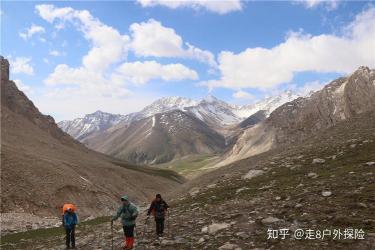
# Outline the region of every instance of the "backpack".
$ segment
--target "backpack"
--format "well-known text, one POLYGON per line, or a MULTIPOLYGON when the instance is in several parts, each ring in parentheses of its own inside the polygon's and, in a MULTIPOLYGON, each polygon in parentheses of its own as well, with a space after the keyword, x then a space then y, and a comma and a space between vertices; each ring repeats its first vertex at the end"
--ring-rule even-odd
MULTIPOLYGON (((125 214, 127 211, 129 214, 133 214, 132 213, 129 209, 130 205, 133 205, 131 204, 128 206, 124 207, 123 205, 122 209, 122 213, 125 214)), ((137 218, 138 215, 133 216, 136 218, 137 218)))
POLYGON ((71 209, 73 213, 75 213, 77 209, 75 205, 73 204, 65 204, 63 205, 62 214, 65 214, 69 208, 71 209))
POLYGON ((154 214, 156 218, 163 218, 165 216, 165 212, 167 208, 166 209, 166 205, 164 201, 160 201, 162 202, 155 202, 154 207, 154 214))

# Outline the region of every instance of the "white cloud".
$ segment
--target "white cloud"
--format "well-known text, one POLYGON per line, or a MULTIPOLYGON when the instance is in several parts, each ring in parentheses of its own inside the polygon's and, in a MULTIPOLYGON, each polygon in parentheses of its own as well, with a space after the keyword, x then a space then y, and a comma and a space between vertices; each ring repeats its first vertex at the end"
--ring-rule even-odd
POLYGON ((310 81, 312 82, 307 82, 301 86, 294 85, 290 85, 289 88, 290 89, 294 90, 295 92, 296 93, 302 96, 307 96, 312 93, 321 89, 330 82, 310 81))
POLYGON ((34 35, 38 33, 45 33, 45 29, 41 26, 40 26, 33 24, 24 32, 19 32, 19 36, 25 40, 29 39, 30 38, 34 35))
POLYGON ((214 68, 216 65, 215 56, 210 52, 205 50, 202 50, 188 43, 184 43, 182 38, 176 33, 174 29, 163 26, 160 22, 150 19, 146 22, 138 23, 133 23, 130 27, 132 42, 131 47, 134 51, 136 55, 141 56, 168 57, 178 57, 195 59, 202 62, 206 63, 214 68))
POLYGON ((226 14, 230 12, 243 10, 243 3, 239 0, 224 0, 226 1, 220 0, 186 0, 182 1, 160 0, 136 0, 142 7, 153 7, 158 5, 166 7, 173 9, 182 8, 191 8, 195 10, 206 9, 206 10, 220 14, 226 14))
POLYGON ((57 121, 66 120, 70 120, 78 117, 82 117, 86 114, 92 113, 98 110, 119 114, 124 114, 140 110, 150 103, 161 96, 159 96, 153 93, 147 93, 143 92, 139 93, 134 93, 124 98, 113 98, 113 96, 107 95, 87 95, 86 93, 82 93, 80 89, 74 88, 65 88, 63 89, 57 89, 52 92, 42 93, 35 98, 35 104, 44 114, 52 114, 57 121))
MULTIPOLYGON (((77 67, 61 64, 57 65, 52 73, 45 79, 45 83, 48 87, 45 93, 38 99, 40 107, 44 112, 57 114, 58 119, 64 119, 101 109, 111 112, 122 113, 133 111, 137 102, 144 99, 140 96, 134 97, 134 93, 128 89, 128 84, 144 84, 153 79, 160 79, 164 81, 176 81, 184 79, 198 79, 197 73, 181 64, 174 64, 162 65, 155 62, 139 62, 125 63, 128 52, 131 48, 130 36, 121 34, 118 30, 104 24, 85 10, 76 10, 72 8, 58 8, 52 5, 37 5, 36 10, 43 19, 60 28, 66 28, 73 27, 83 33, 84 38, 90 42, 90 48, 87 54, 83 56, 81 65, 77 67)), ((154 36, 155 32, 149 35, 154 36)))
MULTIPOLYGON (((129 45, 129 37, 126 35, 122 35, 115 29, 102 23, 91 15, 87 10, 76 10, 69 7, 65 8, 57 8, 52 5, 37 5, 36 10, 42 18, 51 23, 59 22, 60 24, 68 22, 73 24, 84 36, 91 44, 91 48, 83 58, 81 67, 73 68, 65 64, 57 65, 53 73, 51 73, 45 81, 47 85, 56 87, 73 85, 78 86, 80 94, 84 94, 88 96, 115 96, 120 97, 127 96, 130 92, 122 84, 112 83, 106 75, 109 67, 115 63, 117 63, 126 58, 129 45)), ((56 55, 60 54, 52 51, 52 55, 56 55)))
POLYGON ((56 22, 71 22, 83 33, 86 39, 90 41, 92 46, 88 54, 83 57, 82 62, 82 66, 89 70, 98 71, 102 72, 112 64, 117 62, 125 58, 127 54, 129 43, 129 37, 126 35, 122 35, 115 29, 102 23, 91 15, 87 10, 75 10, 69 7, 61 8, 57 8, 52 5, 37 5, 36 8, 40 16, 47 21, 51 23, 56 22))
POLYGON ((244 51, 237 54, 229 51, 224 51, 219 54, 219 69, 221 73, 221 78, 217 80, 211 80, 200 83, 210 88, 221 87, 236 89, 249 87, 266 89, 274 87, 282 83, 287 83, 291 81, 296 73, 309 71, 320 72, 350 73, 360 66, 365 65, 375 68, 375 7, 372 7, 357 15, 354 21, 344 28, 342 36, 325 34, 314 36, 300 33, 290 33, 284 42, 272 48, 249 48, 244 51))
POLYGON ((320 5, 324 5, 328 10, 333 10, 337 8, 339 3, 339 1, 337 0, 297 0, 297 2, 302 4, 306 6, 308 8, 314 8, 320 5))
POLYGON ((154 79, 161 79, 165 81, 178 81, 187 79, 194 80, 198 79, 198 74, 194 71, 181 64, 172 64, 162 65, 154 61, 147 61, 143 62, 139 62, 125 63, 118 67, 116 77, 119 77, 127 81, 137 84, 144 84, 154 79))
POLYGON ((10 65, 10 70, 12 74, 16 74, 23 73, 29 75, 33 75, 34 71, 33 67, 30 64, 31 58, 21 57, 16 57, 13 61, 13 57, 9 57, 10 65))
POLYGON ((51 50, 50 52, 49 50, 49 55, 58 57, 59 56, 65 55, 64 54, 64 53, 57 50, 51 50))
POLYGON ((247 92, 240 90, 238 91, 235 92, 235 94, 234 92, 232 96, 237 99, 255 99, 255 97, 251 94, 247 92))
POLYGON ((18 88, 20 90, 27 94, 30 94, 32 91, 31 87, 25 84, 20 80, 18 79, 14 79, 16 80, 13 80, 18 88))

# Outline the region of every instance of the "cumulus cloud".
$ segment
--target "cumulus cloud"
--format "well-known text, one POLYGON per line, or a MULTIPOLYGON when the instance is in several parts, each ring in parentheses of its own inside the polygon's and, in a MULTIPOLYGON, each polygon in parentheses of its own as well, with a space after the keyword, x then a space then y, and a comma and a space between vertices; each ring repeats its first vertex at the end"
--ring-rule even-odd
POLYGON ((65 55, 64 54, 64 53, 57 50, 51 50, 50 52, 49 50, 49 55, 58 57, 59 56, 65 55))
POLYGON ((29 75, 33 75, 34 71, 33 67, 30 64, 31 58, 23 57, 17 57, 13 59, 12 57, 9 57, 10 65, 10 70, 12 74, 16 74, 23 73, 29 75))
POLYGON ((186 79, 193 80, 198 79, 198 74, 194 71, 181 64, 174 64, 162 65, 154 61, 147 61, 143 62, 139 62, 125 63, 118 67, 116 76, 124 79, 127 81, 137 84, 144 84, 154 79, 161 79, 165 81, 177 81, 186 79))
POLYGON ((142 7, 147 7, 162 6, 167 7, 172 9, 183 8, 191 8, 195 10, 205 9, 212 12, 220 14, 226 14, 230 12, 242 10, 243 4, 241 0, 218 0, 214 1, 206 0, 186 0, 182 1, 160 0, 136 0, 142 7))
POLYGON ((18 88, 20 90, 27 94, 30 94, 32 91, 31 87, 25 84, 20 80, 18 79, 14 79, 16 80, 13 80, 18 88))
POLYGON ((58 8, 52 5, 43 5, 45 4, 36 6, 37 11, 42 18, 51 23, 56 22, 71 22, 83 33, 85 38, 90 41, 92 46, 88 54, 83 57, 82 62, 82 66, 89 70, 98 71, 103 71, 109 67, 112 64, 126 57, 129 44, 129 37, 126 35, 122 35, 115 29, 102 23, 94 17, 86 10, 76 10, 70 7, 58 8))
POLYGON ((314 8, 320 5, 326 6, 325 7, 329 10, 333 10, 337 8, 339 3, 339 1, 337 0, 297 0, 297 4, 298 3, 302 4, 308 8, 314 8))
POLYGON ((30 38, 34 35, 40 33, 45 33, 45 31, 44 27, 33 24, 30 27, 23 32, 19 32, 19 36, 25 40, 29 39, 30 38))
MULTIPOLYGON (((79 94, 89 96, 104 96, 109 95, 118 97, 122 97, 128 95, 130 91, 126 89, 124 85, 112 83, 106 76, 107 70, 111 65, 119 62, 125 58, 127 54, 129 43, 129 37, 126 35, 121 35, 118 31, 111 27, 104 24, 94 17, 87 10, 76 10, 70 7, 58 8, 52 5, 37 5, 36 9, 40 16, 48 22, 62 24, 71 23, 75 28, 79 30, 90 43, 91 47, 87 54, 82 59, 82 65, 78 67, 74 68, 64 64, 57 65, 54 70, 45 81, 47 85, 56 87, 65 86, 75 86, 77 89, 72 94, 79 94)), ((57 56, 61 53, 52 51, 50 54, 57 56)))
POLYGON ((176 33, 174 29, 164 26, 159 22, 153 19, 150 19, 146 22, 134 23, 130 26, 130 30, 132 39, 131 47, 134 51, 136 55, 141 56, 168 57, 178 57, 195 59, 211 66, 215 68, 216 64, 214 55, 210 52, 196 47, 186 42, 184 45, 183 39, 176 33))
MULTIPOLYGON (((134 44, 129 36, 122 34, 117 30, 103 23, 85 10, 76 10, 70 7, 60 8, 50 5, 37 5, 36 10, 42 18, 59 29, 73 27, 83 34, 84 38, 89 41, 90 45, 88 53, 82 57, 82 62, 80 66, 74 67, 64 64, 57 65, 54 70, 45 80, 45 84, 49 86, 48 92, 39 98, 41 108, 47 112, 53 106, 57 107, 55 113, 62 112, 58 117, 71 117, 78 112, 91 112, 95 109, 104 109, 112 112, 123 113, 127 111, 122 108, 130 103, 136 103, 137 99, 129 89, 129 84, 145 84, 151 80, 160 79, 164 81, 176 81, 186 79, 198 79, 197 73, 181 64, 172 64, 162 65, 154 61, 124 63, 127 59, 127 54, 134 44), (56 100, 63 100, 70 108, 62 107, 56 104, 56 100), (79 105, 79 111, 73 110, 79 105), (118 105, 117 110, 111 105, 118 105), (70 115, 65 113, 73 111, 70 115)), ((57 56, 60 52, 51 50, 50 54, 57 56)), ((156 32, 151 32, 149 36, 154 36, 156 32)))
POLYGON ((319 72, 350 73, 360 66, 365 65, 375 68, 375 7, 371 7, 357 15, 353 21, 343 29, 342 35, 336 35, 324 34, 315 36, 298 32, 294 33, 290 32, 284 42, 272 48, 249 48, 237 54, 229 51, 225 51, 221 52, 218 59, 221 75, 220 79, 209 80, 201 83, 201 85, 205 85, 210 88, 221 87, 236 89, 249 87, 265 89, 275 87, 283 83, 289 83, 297 72, 319 72))
POLYGON ((245 91, 241 90, 238 90, 240 91, 236 91, 235 94, 234 92, 232 96, 237 99, 254 99, 255 97, 251 94, 245 91))

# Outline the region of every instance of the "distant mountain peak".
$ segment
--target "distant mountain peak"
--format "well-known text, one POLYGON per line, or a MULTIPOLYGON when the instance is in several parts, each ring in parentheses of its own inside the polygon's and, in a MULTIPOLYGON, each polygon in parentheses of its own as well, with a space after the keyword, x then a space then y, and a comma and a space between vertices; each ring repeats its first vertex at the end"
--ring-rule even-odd
POLYGON ((208 94, 207 96, 202 99, 202 102, 212 103, 215 102, 220 101, 218 98, 211 94, 208 94))

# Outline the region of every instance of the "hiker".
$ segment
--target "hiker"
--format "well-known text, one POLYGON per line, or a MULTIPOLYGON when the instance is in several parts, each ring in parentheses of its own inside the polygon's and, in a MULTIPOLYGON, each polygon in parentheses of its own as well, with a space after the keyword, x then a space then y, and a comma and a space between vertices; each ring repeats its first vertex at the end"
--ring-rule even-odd
POLYGON ((167 212, 169 207, 167 203, 163 200, 160 194, 156 194, 155 198, 152 202, 148 210, 147 215, 148 217, 152 213, 154 217, 156 225, 156 233, 158 237, 162 237, 163 236, 165 216, 167 212))
POLYGON ((77 215, 75 212, 75 207, 70 206, 65 208, 67 209, 65 211, 64 209, 63 223, 66 233, 66 245, 67 249, 72 248, 74 249, 75 247, 75 227, 78 223, 78 220, 77 215))
POLYGON ((113 217, 111 221, 111 223, 121 217, 123 228, 124 233, 125 237, 124 242, 124 249, 132 249, 134 244, 134 230, 136 222, 135 222, 138 215, 138 210, 136 206, 132 203, 129 200, 128 196, 122 196, 121 198, 122 204, 119 208, 117 212, 113 217))

